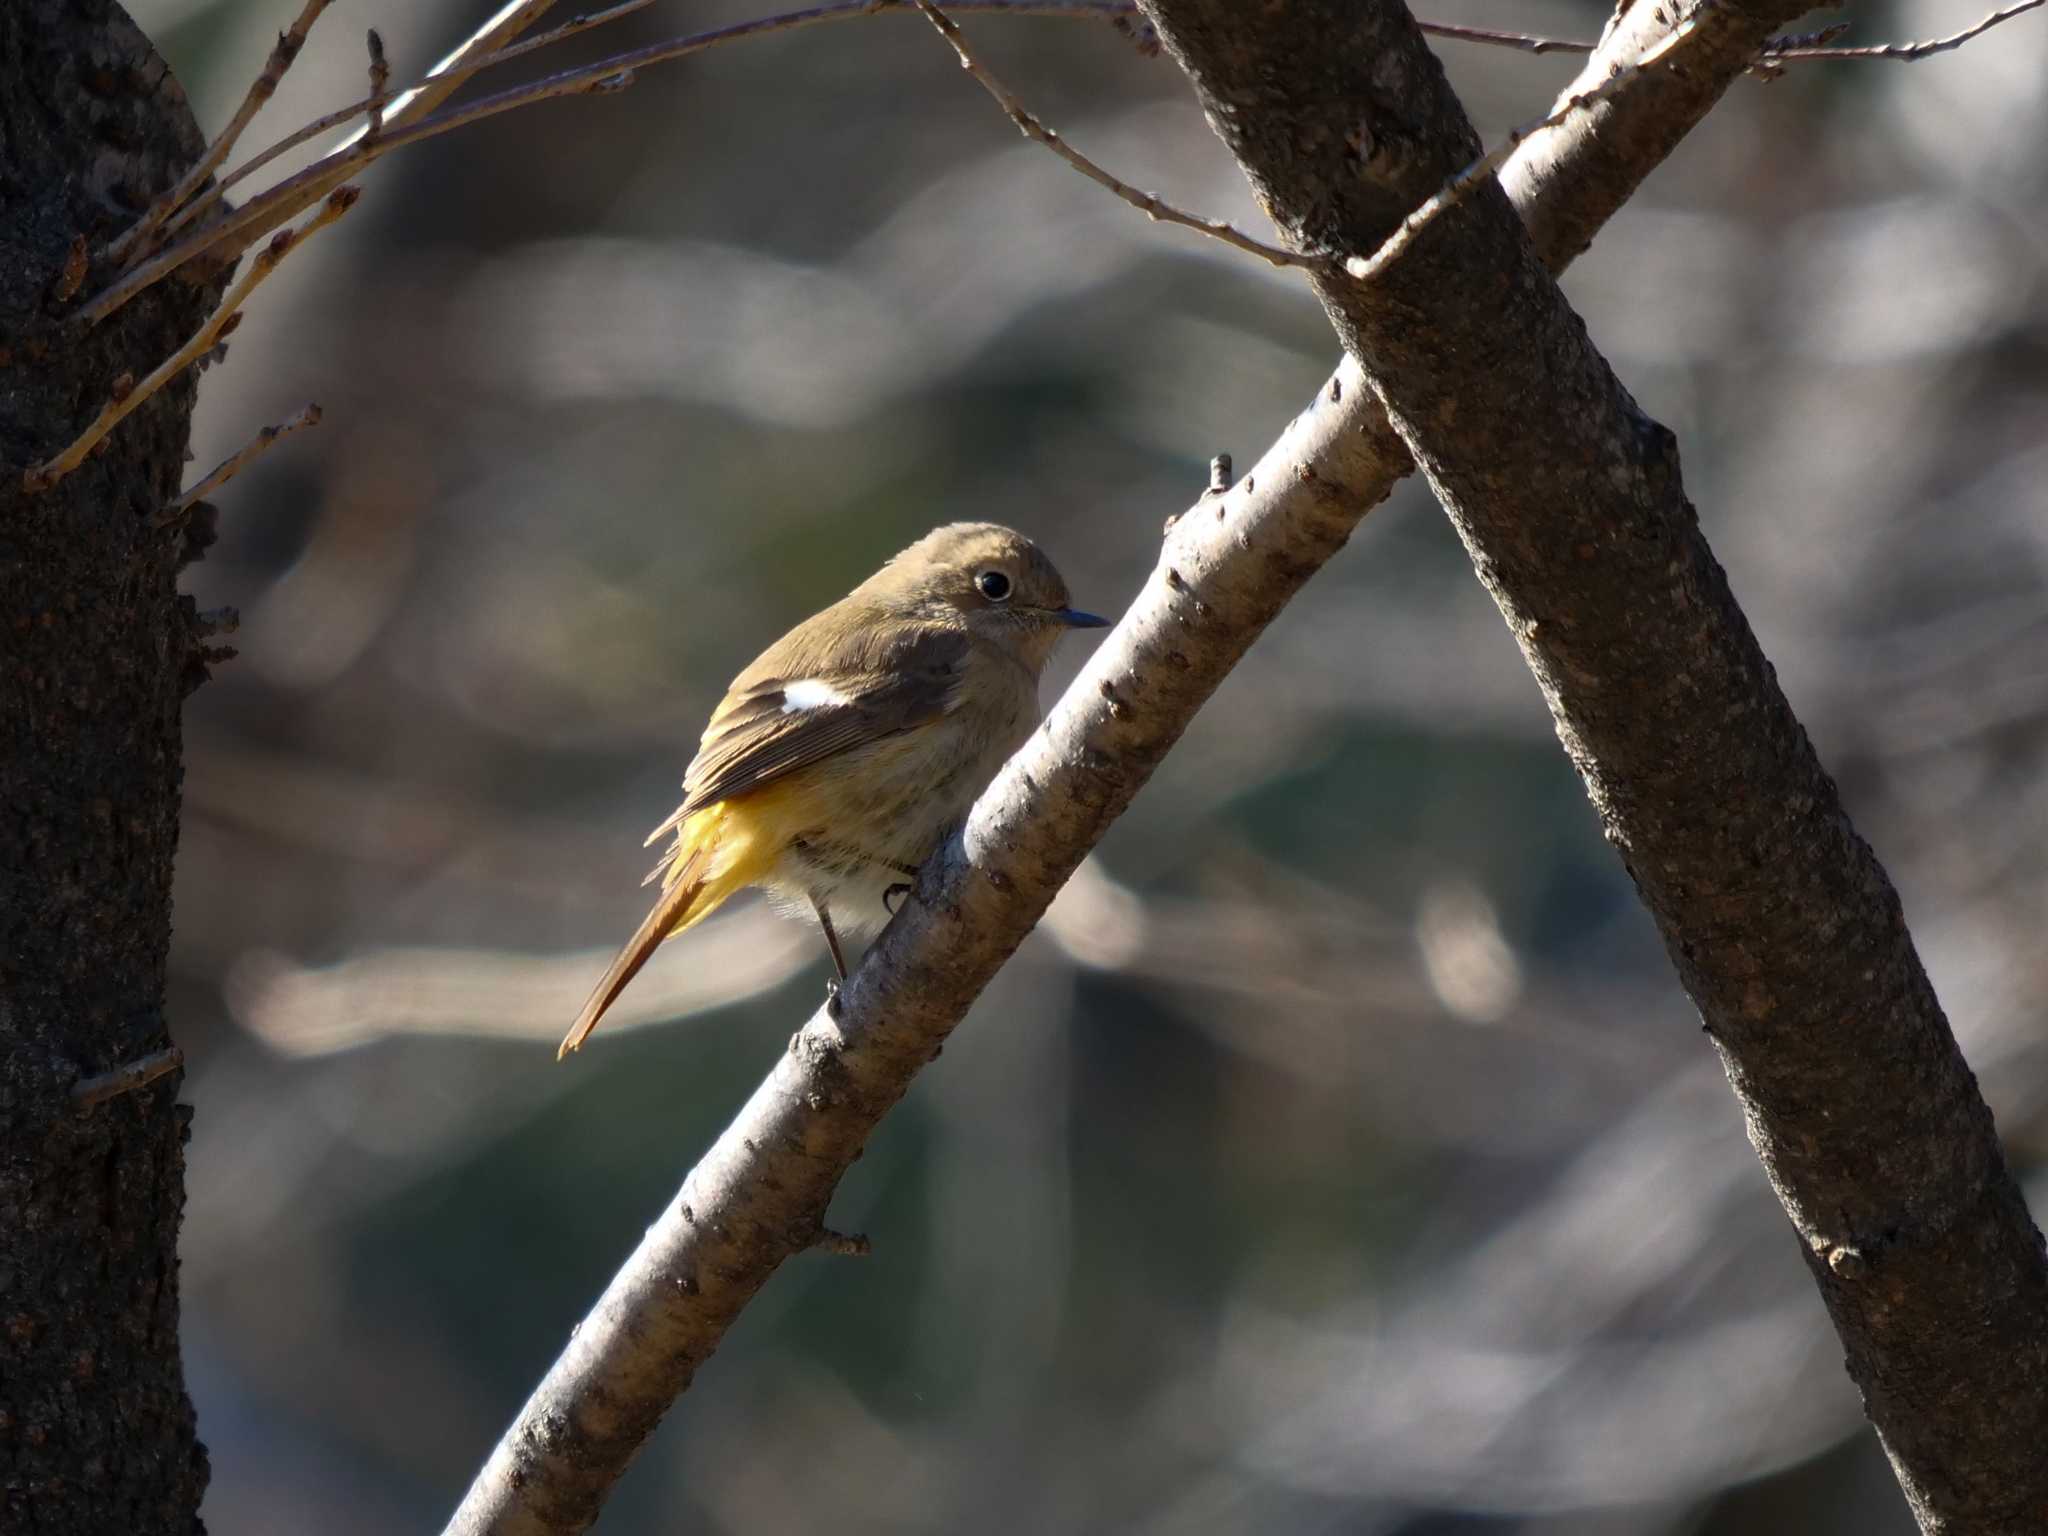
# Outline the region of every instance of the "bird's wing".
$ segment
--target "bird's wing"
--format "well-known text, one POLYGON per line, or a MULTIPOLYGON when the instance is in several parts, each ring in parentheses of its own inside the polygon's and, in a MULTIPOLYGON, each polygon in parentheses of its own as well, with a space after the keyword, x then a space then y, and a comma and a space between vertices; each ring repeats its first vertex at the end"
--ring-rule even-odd
POLYGON ((685 801, 655 837, 698 810, 857 747, 931 723, 946 713, 962 678, 970 644, 964 631, 933 626, 897 626, 878 637, 872 629, 853 644, 821 644, 808 624, 793 632, 742 674, 716 713, 684 778, 685 801))

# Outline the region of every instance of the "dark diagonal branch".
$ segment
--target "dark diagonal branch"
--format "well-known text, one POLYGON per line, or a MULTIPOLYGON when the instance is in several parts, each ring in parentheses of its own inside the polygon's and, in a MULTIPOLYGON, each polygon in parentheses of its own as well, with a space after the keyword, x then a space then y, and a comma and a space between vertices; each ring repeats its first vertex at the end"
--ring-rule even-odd
MULTIPOLYGON (((1769 1178, 1792 1222, 1909 1503, 1927 1532, 2039 1531, 2048 1503, 2048 1262, 1975 1085, 1913 947, 1895 891, 1852 825, 1703 536, 1681 484, 1675 439, 1629 398, 1552 282, 1505 198, 1488 186, 1433 223, 1369 283, 1312 276, 1331 319, 1438 493, 1544 692, 1562 739, 1724 1062, 1769 1178)), ((1236 0, 1145 0, 1147 10, 1281 230, 1300 248, 1371 253, 1473 155, 1477 140, 1401 0, 1299 0, 1268 25, 1247 28, 1236 0), (1272 80, 1302 83, 1303 107, 1330 121, 1365 115, 1364 151, 1271 121, 1272 80), (1373 124, 1399 125, 1383 150, 1373 124)))
MULTIPOLYGON (((840 1020, 813 1016, 643 1239, 507 1432, 448 1527, 450 1533, 534 1536, 583 1530, 646 1435, 778 1264, 816 1242, 832 1192, 877 1122, 936 1052, 968 1006, 1263 628, 1412 465, 1348 358, 1309 407, 1235 486, 1201 498, 1172 525, 1158 568, 1044 726, 979 802, 963 839, 924 873, 920 892, 867 958, 847 991, 840 1020)), ((1720 0, 1689 52, 1686 73, 1645 72, 1602 108, 1615 133, 1532 138, 1503 173, 1546 254, 1559 268, 1704 114, 1802 0, 1720 0)), ((1609 39, 1578 88, 1596 83, 1658 40, 1652 31, 1631 27, 1609 39)), ((1324 126, 1303 113, 1290 126, 1307 135, 1324 126)))

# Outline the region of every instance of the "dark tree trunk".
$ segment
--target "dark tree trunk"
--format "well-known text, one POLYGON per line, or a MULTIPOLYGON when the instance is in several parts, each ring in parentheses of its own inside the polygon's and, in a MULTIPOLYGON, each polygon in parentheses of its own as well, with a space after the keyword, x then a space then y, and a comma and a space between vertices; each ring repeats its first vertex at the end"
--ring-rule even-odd
POLYGON ((203 625, 176 587, 189 536, 156 523, 182 476, 195 386, 188 376, 139 409, 82 468, 47 491, 24 493, 21 470, 55 453, 91 419, 121 374, 142 377, 199 324, 216 292, 169 281, 91 331, 65 318, 106 274, 78 267, 201 152, 202 142, 182 91, 127 14, 105 0, 8 0, 0 6, 0 1531, 195 1533, 207 1471, 179 1361, 177 1249, 188 1113, 175 1103, 177 1074, 94 1104, 80 1103, 77 1083, 169 1046, 163 1003, 179 801, 181 700, 204 671, 203 625))

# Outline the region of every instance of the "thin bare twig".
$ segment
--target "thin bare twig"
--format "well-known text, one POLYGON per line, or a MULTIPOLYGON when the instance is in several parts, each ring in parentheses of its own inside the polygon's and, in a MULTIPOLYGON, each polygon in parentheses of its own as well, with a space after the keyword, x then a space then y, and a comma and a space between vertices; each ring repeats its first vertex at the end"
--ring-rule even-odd
POLYGON ((384 88, 313 119, 226 175, 202 197, 187 205, 169 223, 168 230, 174 234, 222 199, 229 190, 285 154, 325 132, 366 114, 381 125, 384 112, 400 100, 409 103, 430 82, 458 85, 482 71, 646 8, 654 0, 626 0, 605 10, 578 15, 544 33, 488 52, 470 53, 471 44, 486 33, 503 30, 496 17, 419 82, 395 89, 384 88))
POLYGON ((1578 111, 1589 110, 1622 89, 1639 75, 1666 60, 1679 45, 1696 31, 1701 13, 1697 11, 1632 64, 1621 67, 1596 87, 1570 95, 1548 116, 1510 131, 1504 140, 1468 167, 1410 214, 1369 258, 1350 257, 1344 264, 1345 273, 1358 282, 1371 282, 1407 251, 1433 221, 1466 200, 1498 171, 1527 139, 1556 126, 1578 111))
MULTIPOLYGON (((464 66, 505 49, 553 6, 556 0, 507 0, 501 9, 440 61, 421 81, 388 98, 374 91, 362 104, 322 123, 331 127, 363 111, 373 114, 376 132, 367 124, 341 146, 344 150, 369 138, 376 140, 384 127, 407 127, 425 119, 475 71, 464 66)), ((267 219, 259 228, 247 229, 235 218, 215 226, 217 237, 192 249, 193 257, 217 248, 222 259, 232 258, 318 200, 367 160, 343 161, 336 150, 310 169, 327 168, 324 175, 300 174, 281 185, 293 188, 292 196, 271 203, 267 219)), ((318 130, 306 129, 218 185, 204 202, 208 206, 220 201, 230 183, 318 130)), ((179 218, 172 228, 183 227, 187 219, 179 218)), ((176 266, 157 272, 158 279, 176 266)), ((192 246, 190 239, 174 250, 192 246)))
MULTIPOLYGON (((505 0, 499 11, 440 60, 419 83, 383 109, 374 134, 368 123, 340 147, 344 149, 364 142, 382 142, 381 129, 405 129, 423 122, 453 94, 468 77, 463 65, 509 46, 553 7, 555 0, 505 0)), ((284 200, 265 229, 296 216, 352 173, 347 165, 337 163, 324 176, 292 179, 302 183, 292 197, 284 200)), ((239 254, 264 233, 259 229, 228 245, 225 254, 239 254)))
POLYGON ((72 1085, 71 1096, 79 1108, 90 1108, 146 1086, 183 1066, 184 1060, 181 1049, 175 1044, 100 1074, 80 1079, 72 1085))
MULTIPOLYGON (((400 112, 387 112, 386 131, 372 144, 358 137, 140 264, 93 299, 79 312, 86 323, 97 323, 176 269, 204 255, 237 253, 297 213, 331 185, 391 151, 534 102, 613 89, 643 67, 680 58, 743 39, 909 8, 913 0, 837 0, 814 8, 780 14, 642 46, 403 125, 400 112)), ((962 0, 954 9, 992 14, 1116 18, 1127 14, 1127 8, 1097 0, 962 0)), ((459 79, 526 50, 523 44, 437 68, 434 83, 459 79)), ((360 102, 322 120, 321 128, 335 126, 368 105, 360 102)), ((536 48, 557 38, 553 33, 531 41, 536 48)), ((289 147, 281 144, 258 159, 267 159, 289 147)), ((320 130, 308 127, 298 142, 320 130)), ((617 6, 604 17, 625 13, 617 6)))
POLYGON ((533 101, 610 89, 632 72, 613 68, 607 72, 573 71, 432 117, 407 129, 387 131, 373 142, 360 139, 328 156, 138 266, 79 311, 86 323, 98 322, 187 262, 218 252, 227 259, 305 207, 307 194, 329 185, 338 175, 353 172, 394 150, 533 101))
POLYGON ((381 35, 374 27, 367 30, 369 98, 373 104, 368 108, 367 139, 373 140, 381 133, 384 111, 381 101, 389 85, 390 69, 381 35))
MULTIPOLYGON (((1817 62, 1847 60, 1887 60, 1911 62, 1956 49, 2002 23, 2047 4, 2048 0, 2022 0, 1992 12, 1965 30, 1926 41, 1863 46, 1833 46, 1831 40, 1847 30, 1847 23, 1838 23, 1815 32, 1775 39, 1763 49, 1759 63, 1765 68, 1788 62, 1817 62)), ((1508 47, 1538 55, 1550 52, 1589 54, 1598 46, 1588 41, 1421 20, 1417 24, 1424 33, 1455 40, 1508 47)))
POLYGON ((556 0, 507 0, 497 13, 435 64, 422 81, 392 103, 388 113, 390 127, 408 127, 424 120, 456 91, 472 72, 463 66, 509 47, 551 8, 556 0))
POLYGON ((405 90, 395 90, 356 101, 313 120, 271 146, 223 178, 171 218, 166 226, 166 234, 173 235, 216 205, 232 187, 283 155, 321 134, 367 112, 380 111, 390 105, 405 90))
POLYGON ((178 376, 185 368, 210 349, 232 324, 253 290, 274 271, 282 259, 312 234, 341 218, 360 199, 360 187, 345 185, 335 190, 317 214, 302 226, 277 232, 200 329, 175 353, 138 384, 122 387, 121 380, 95 420, 64 451, 24 473, 24 489, 32 493, 46 489, 78 467, 120 421, 178 376))
POLYGON ((1772 39, 1761 52, 1767 57, 1793 52, 1814 51, 1817 57, 1822 52, 1833 55, 1837 50, 1825 48, 1847 32, 1851 26, 1849 22, 1837 22, 1809 32, 1793 34, 1782 34, 1772 39))
POLYGON ((157 199, 136 223, 109 245, 105 255, 109 260, 125 263, 147 245, 161 225, 193 196, 227 157, 246 128, 274 92, 301 49, 311 28, 331 0, 306 0, 299 15, 286 32, 280 34, 259 75, 251 85, 237 111, 204 155, 168 193, 157 199))
POLYGON ((2012 18, 2038 8, 2048 0, 2019 0, 2019 2, 1992 12, 1970 27, 1948 36, 1917 42, 1845 47, 1792 47, 1781 50, 1774 47, 1766 50, 1765 57, 1771 62, 1853 59, 1882 59, 1910 62, 1955 49, 2012 18))
POLYGON ((1155 195, 1137 191, 1070 146, 1056 133, 1044 126, 975 56, 957 26, 930 0, 914 0, 918 8, 951 46, 963 68, 984 88, 1025 136, 1039 142, 1076 170, 1154 220, 1175 224, 1208 236, 1280 267, 1322 267, 1322 261, 1250 238, 1223 220, 1201 218, 1164 202, 1155 195))
MULTIPOLYGON (((418 84, 353 101, 309 122, 231 172, 169 220, 168 231, 175 234, 218 203, 229 190, 291 150, 356 117, 411 99, 422 87, 418 84)), ((548 31, 487 53, 467 54, 467 44, 437 66, 429 78, 438 83, 458 84, 486 70, 645 9, 654 0, 623 0, 605 10, 580 14, 548 31)), ((960 0, 953 9, 987 13, 1068 17, 1126 23, 1141 16, 1133 0, 960 0)), ((911 6, 909 0, 856 0, 852 3, 778 15, 710 36, 710 44, 911 6)), ((343 149, 361 139, 360 134, 344 142, 343 149)), ((638 59, 629 68, 659 60, 638 59)))
POLYGON ((322 420, 322 411, 317 403, 310 403, 292 416, 267 426, 197 483, 184 492, 158 515, 159 526, 171 524, 184 516, 195 503, 209 495, 240 472, 281 438, 306 427, 317 425, 322 420))
MULTIPOLYGON (((1784 77, 1785 71, 1783 56, 1808 50, 1826 50, 1826 45, 1831 44, 1849 29, 1849 22, 1838 22, 1816 30, 1800 34, 1784 34, 1773 38, 1750 65, 1749 75, 1767 84, 1784 77)), ((1806 52, 1806 57, 1817 57, 1816 53, 1806 52)))
POLYGON ((1598 46, 1592 42, 1494 29, 1422 20, 1418 18, 1417 25, 1426 34, 1467 42, 1507 47, 1539 55, 1551 52, 1590 54, 1598 46))
MULTIPOLYGON (((654 0, 622 0, 605 10, 579 14, 545 32, 491 52, 444 60, 430 76, 436 81, 460 83, 494 67, 646 9, 654 0)), ((370 95, 335 109, 307 123, 230 173, 201 202, 187 206, 170 223, 175 231, 228 190, 283 155, 328 130, 410 96, 421 88, 416 85, 370 95)), ((1140 16, 1134 0, 962 0, 954 9, 1029 15, 1051 15, 1126 20, 1140 16)), ((747 37, 800 27, 813 22, 908 7, 911 0, 883 0, 879 3, 864 3, 782 14, 748 26, 747 37)), ((732 40, 722 35, 713 41, 732 40)))

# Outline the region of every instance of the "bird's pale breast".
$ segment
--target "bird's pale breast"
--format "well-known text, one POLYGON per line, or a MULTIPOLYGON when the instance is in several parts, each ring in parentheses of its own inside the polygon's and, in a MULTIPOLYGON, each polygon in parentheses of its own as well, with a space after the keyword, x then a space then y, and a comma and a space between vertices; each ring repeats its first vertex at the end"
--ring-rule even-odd
POLYGON ((927 725, 848 750, 800 772, 806 782, 789 797, 803 804, 806 827, 791 837, 767 884, 774 898, 790 911, 808 917, 813 894, 825 901, 838 929, 858 933, 881 928, 891 913, 884 899, 891 886, 901 885, 960 821, 1009 756, 1026 740, 1039 718, 1036 680, 1005 656, 978 651, 969 658, 957 706, 927 725))

